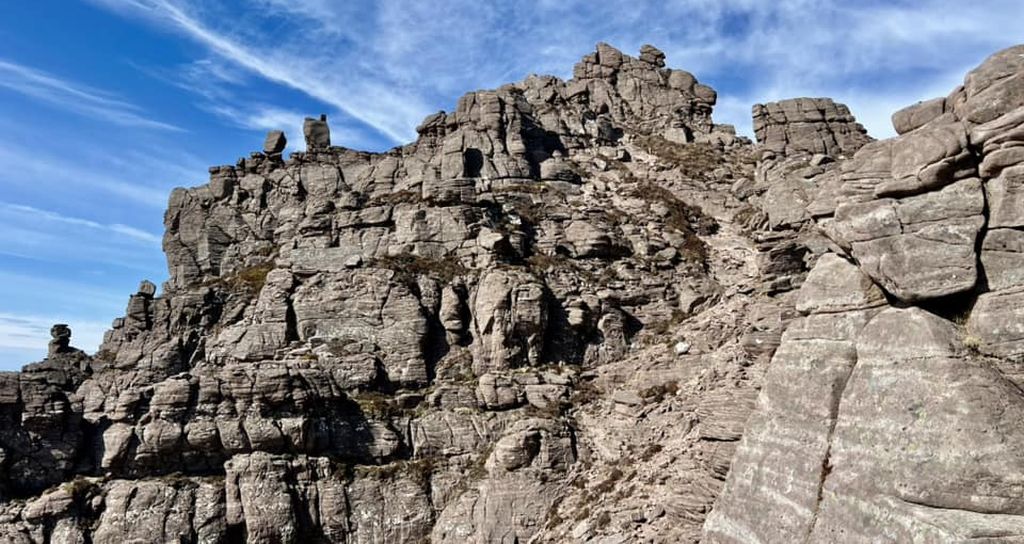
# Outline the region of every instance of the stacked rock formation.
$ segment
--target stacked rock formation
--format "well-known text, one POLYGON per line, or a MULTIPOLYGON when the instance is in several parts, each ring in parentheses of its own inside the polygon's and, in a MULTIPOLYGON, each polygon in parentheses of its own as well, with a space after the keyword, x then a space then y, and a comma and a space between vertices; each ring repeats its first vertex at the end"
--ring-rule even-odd
POLYGON ((807 204, 806 213, 834 243, 833 254, 819 260, 798 293, 796 309, 806 315, 789 327, 772 362, 756 412, 748 424, 725 487, 704 529, 706 542, 948 542, 974 540, 1013 541, 1024 538, 1024 514, 1019 477, 1024 464, 1019 416, 1024 410, 1019 366, 1024 350, 1016 238, 1022 223, 1014 219, 1024 204, 1013 189, 1024 108, 1024 45, 991 56, 947 97, 920 103, 893 114, 897 137, 864 145, 837 169, 805 178, 822 205, 807 204))
POLYGON ((1024 46, 986 59, 949 97, 921 103, 894 114, 897 138, 873 142, 845 106, 826 99, 796 99, 753 107, 758 146, 711 120, 716 93, 686 72, 665 67, 665 54, 646 45, 636 59, 600 43, 566 81, 543 76, 461 97, 454 112, 432 114, 418 128, 418 141, 380 154, 332 146, 326 117, 305 119, 305 151, 286 157, 283 132, 268 133, 262 151, 210 171, 208 184, 173 191, 165 218, 169 278, 162 289, 143 281, 93 357, 71 347, 69 327, 56 325, 48 359, 0 377, 0 542, 812 542, 1018 540, 1024 537, 1021 489, 1024 400, 1019 366, 1024 356, 1021 194, 1024 46))
POLYGON ((866 132, 844 104, 838 104, 827 98, 798 98, 765 104, 756 104, 753 108, 753 129, 758 142, 765 151, 786 155, 803 152, 836 156, 855 151, 870 140, 866 132))
MULTIPOLYGON (((71 353, 62 328, 48 361, 4 377, 3 505, 0 536, 15 541, 335 542, 511 542, 539 538, 570 478, 595 462, 571 413, 600 365, 623 360, 641 337, 698 307, 712 289, 706 238, 716 229, 716 221, 665 183, 683 184, 680 169, 643 150, 689 151, 667 138, 704 141, 691 146, 727 176, 750 175, 745 165, 727 159, 750 144, 710 121, 716 94, 688 73, 664 67, 664 54, 648 46, 637 60, 603 44, 576 67, 574 80, 532 76, 523 82, 463 96, 454 112, 429 116, 412 144, 375 155, 332 146, 326 118, 308 118, 303 127, 307 150, 284 159, 285 138, 277 131, 268 134, 262 152, 211 170, 208 184, 171 193, 164 240, 170 275, 161 293, 144 281, 92 359, 71 353)), ((695 465, 691 476, 717 481, 722 475, 695 465)), ((705 194, 710 173, 699 171, 691 181, 705 194)), ((742 415, 729 414, 734 442, 742 415)), ((688 531, 698 533, 700 518, 693 518, 688 531)), ((699 499, 706 510, 714 494, 699 499)))

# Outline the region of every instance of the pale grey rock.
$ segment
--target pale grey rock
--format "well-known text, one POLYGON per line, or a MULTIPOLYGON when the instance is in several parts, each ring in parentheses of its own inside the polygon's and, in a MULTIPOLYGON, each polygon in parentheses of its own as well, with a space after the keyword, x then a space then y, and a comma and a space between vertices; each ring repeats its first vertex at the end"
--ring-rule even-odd
POLYGON ((300 542, 318 538, 332 540, 348 533, 348 510, 343 490, 344 482, 327 459, 300 456, 293 459, 260 453, 234 457, 225 465, 226 519, 228 526, 244 525, 246 540, 252 542, 300 542))
POLYGON ((891 178, 892 166, 892 155, 893 139, 886 139, 865 144, 852 157, 841 164, 841 178, 843 183, 840 193, 841 198, 847 203, 862 202, 875 198, 874 191, 878 184, 891 178))
POLYGON ((693 137, 685 127, 669 127, 663 133, 663 137, 670 142, 680 144, 687 144, 693 142, 693 137))
POLYGON ((832 434, 839 412, 842 392, 857 362, 856 340, 860 331, 879 310, 877 305, 885 301, 879 289, 857 268, 838 257, 825 257, 820 261, 799 292, 801 310, 811 313, 792 324, 783 335, 781 344, 776 351, 753 415, 738 447, 724 488, 704 527, 704 542, 786 542, 805 538, 812 527, 832 434))
POLYGON ((835 169, 831 169, 814 178, 815 190, 810 202, 806 206, 806 213, 814 218, 823 218, 834 215, 837 205, 844 200, 842 193, 844 184, 840 172, 835 169))
POLYGON ((1021 54, 1024 50, 1024 46, 1018 45, 998 52, 989 57, 979 66, 967 74, 964 81, 964 91, 967 98, 962 108, 964 119, 971 123, 980 124, 989 122, 1007 112, 1024 105, 1024 61, 1021 54))
POLYGON ((272 130, 267 133, 264 143, 263 152, 268 155, 282 154, 287 144, 287 140, 284 133, 279 130, 272 130))
POLYGON ((547 383, 543 384, 531 384, 523 386, 526 403, 539 410, 551 413, 555 413, 564 405, 568 403, 571 389, 564 384, 547 383))
POLYGON ((946 110, 946 99, 941 97, 925 101, 922 101, 910 106, 904 108, 896 112, 892 116, 892 123, 897 134, 905 134, 923 126, 942 115, 946 110))
POLYGON ((499 439, 487 461, 488 470, 510 472, 529 465, 539 453, 541 440, 541 432, 534 430, 526 430, 509 434, 499 439))
POLYGON ((427 323, 420 304, 405 285, 392 281, 395 273, 389 270, 365 268, 339 271, 329 275, 319 274, 305 280, 291 296, 298 337, 303 340, 314 339, 344 343, 373 338, 372 352, 382 361, 388 379, 397 384, 422 384, 427 382, 427 372, 423 352, 423 343, 427 330, 427 323))
POLYGON ((775 153, 789 155, 802 153, 813 154, 819 153, 834 156, 851 155, 870 140, 864 128, 858 123, 845 105, 836 103, 827 98, 798 98, 753 106, 754 130, 758 143, 775 153))
POLYGON ((225 329, 207 344, 208 356, 213 360, 226 360, 253 361, 271 358, 295 336, 295 330, 290 330, 289 318, 291 293, 295 283, 293 276, 288 270, 274 269, 268 273, 250 315, 225 329))
POLYGON ((991 229, 986 232, 982 245, 980 257, 988 287, 993 290, 1000 290, 1024 285, 1024 231, 1012 229, 991 229))
MULTIPOLYGON (((338 497, 338 508, 343 507, 346 497, 351 507, 349 514, 352 524, 348 529, 353 542, 362 543, 391 542, 422 542, 428 540, 434 521, 434 510, 430 501, 430 491, 422 475, 416 474, 416 466, 408 466, 408 473, 402 474, 402 467, 397 468, 398 476, 377 475, 370 471, 364 477, 358 477, 347 487, 343 496, 338 497)), ((337 535, 345 534, 338 530, 337 535)))
POLYGON ((330 165, 318 164, 309 164, 302 167, 299 172, 299 179, 301 187, 310 197, 317 198, 323 198, 335 196, 339 190, 343 188, 342 175, 341 171, 336 167, 330 165))
POLYGON ((38 522, 46 518, 58 518, 67 513, 73 508, 74 497, 67 489, 59 488, 43 494, 36 498, 27 502, 21 513, 21 517, 30 522, 38 522))
POLYGON ((594 257, 599 258, 609 257, 623 251, 621 244, 616 241, 608 231, 590 222, 579 220, 573 220, 564 229, 566 240, 574 250, 574 256, 580 258, 594 257))
POLYGON ((987 180, 985 187, 989 208, 989 219, 988 224, 990 228, 1011 227, 1024 227, 1024 165, 1017 165, 1002 170, 997 177, 987 180))
POLYGON ((524 400, 524 392, 520 386, 512 381, 509 377, 487 373, 479 377, 477 389, 477 396, 481 403, 488 409, 503 409, 512 408, 522 404, 524 400))
POLYGON ((816 190, 814 183, 802 179, 788 178, 770 186, 765 194, 763 206, 767 210, 769 219, 769 226, 774 229, 787 226, 798 225, 809 219, 810 215, 807 209, 816 190))
POLYGON ((859 203, 843 204, 837 207, 832 232, 841 244, 851 248, 852 254, 866 273, 891 293, 902 300, 915 301, 962 292, 973 288, 977 280, 977 257, 975 253, 975 243, 985 220, 983 215, 984 197, 979 179, 974 178, 960 181, 934 192, 900 199, 882 199, 859 203))
POLYGON ((553 493, 559 484, 548 480, 546 474, 563 475, 575 458, 567 430, 562 423, 549 419, 529 418, 518 421, 498 440, 486 463, 490 477, 464 493, 441 512, 434 527, 431 538, 434 542, 497 542, 510 543, 527 541, 542 529, 542 522, 554 500, 553 493))
POLYGON ((887 180, 880 183, 875 187, 874 194, 879 197, 912 195, 939 188, 959 178, 968 177, 974 174, 971 162, 973 158, 967 148, 967 134, 963 125, 955 122, 936 122, 895 139, 892 144, 891 181, 887 180))
POLYGON ((817 313, 832 313, 875 308, 887 303, 881 290, 853 264, 834 254, 826 254, 821 257, 808 275, 798 292, 795 304, 796 310, 806 314, 817 313))
POLYGON ((831 470, 823 480, 820 503, 809 538, 814 541, 918 540, 939 542, 983 538, 992 529, 1011 538, 1023 535, 1022 502, 1015 483, 1004 478, 1024 462, 1021 450, 1023 437, 1015 431, 1013 422, 1024 409, 1024 399, 1015 385, 1005 379, 999 371, 963 355, 953 324, 920 309, 887 309, 864 328, 857 343, 857 366, 845 387, 827 461, 831 470), (971 452, 986 451, 980 459, 971 452), (878 384, 889 384, 883 391, 878 384))
POLYGON ((226 538, 225 525, 211 520, 223 517, 223 492, 215 486, 218 482, 191 482, 175 485, 161 481, 138 481, 116 480, 108 484, 104 499, 104 508, 92 538, 93 542, 108 544, 131 542, 211 542, 226 538), (192 524, 200 520, 205 522, 192 524))
POLYGON ((967 324, 968 333, 981 352, 999 357, 1018 358, 1024 353, 1024 289, 1016 287, 980 295, 971 311, 967 324))
POLYGON ((651 45, 646 44, 641 47, 639 59, 644 62, 654 65, 660 68, 665 66, 665 55, 662 51, 651 45))
POLYGON ((472 301, 474 331, 478 340, 474 344, 474 371, 479 375, 492 370, 501 370, 539 362, 547 316, 547 304, 544 286, 532 275, 525 272, 499 269, 490 272, 482 277, 472 301))

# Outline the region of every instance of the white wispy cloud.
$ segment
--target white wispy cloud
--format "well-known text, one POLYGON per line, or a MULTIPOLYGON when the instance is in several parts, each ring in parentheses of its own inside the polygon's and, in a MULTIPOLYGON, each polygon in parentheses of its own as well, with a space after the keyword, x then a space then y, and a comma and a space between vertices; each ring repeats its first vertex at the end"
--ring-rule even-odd
POLYGON ((426 108, 416 97, 396 91, 390 84, 367 77, 359 77, 353 70, 335 62, 324 47, 310 47, 310 43, 304 43, 305 49, 294 48, 288 42, 280 42, 269 36, 266 43, 259 43, 215 29, 213 25, 193 14, 200 10, 186 2, 167 0, 94 0, 100 4, 116 10, 142 16, 171 27, 206 46, 214 53, 269 80, 301 91, 372 127, 396 143, 411 139, 414 135, 413 128, 426 108))
POLYGON ((7 60, 0 59, 0 88, 4 88, 64 110, 121 126, 176 131, 182 131, 179 127, 146 117, 141 108, 108 92, 58 77, 43 71, 7 60))
MULTIPOLYGON (((101 315, 106 319, 122 314, 128 302, 128 295, 138 284, 139 278, 109 280, 107 271, 89 271, 78 269, 76 275, 69 277, 61 276, 59 268, 40 272, 18 272, 5 268, 0 270, 0 300, 4 301, 0 313, 15 313, 75 316, 80 315, 101 315), (94 272, 105 281, 97 281, 88 275, 94 272), (45 308, 45 310, 22 311, 27 308, 45 308), (33 300, 32 306, 19 303, 33 300)), ((160 278, 149 278, 156 281, 160 278)))
MULTIPOLYGON (((0 334, 0 370, 16 370, 27 363, 39 360, 46 355, 50 327, 57 323, 68 323, 72 330, 72 345, 91 353, 96 351, 114 316, 123 315, 128 299, 126 295, 136 285, 135 280, 123 285, 121 281, 107 282, 105 286, 86 277, 85 271, 79 269, 75 279, 67 279, 41 273, 22 273, 0 270, 0 334)), ((101 277, 109 278, 108 272, 101 277)))
POLYGON ((13 204, 0 201, 0 217, 7 212, 37 223, 40 221, 55 222, 77 227, 84 227, 109 234, 121 236, 144 243, 159 245, 162 237, 137 228, 117 223, 105 224, 91 220, 63 215, 55 212, 24 205, 13 204))
MULTIPOLYGON (((0 255, 17 258, 17 262, 3 258, 4 264, 20 262, 35 268, 65 272, 74 271, 79 274, 89 270, 104 270, 110 273, 137 275, 149 273, 162 259, 160 237, 137 227, 118 223, 108 224, 23 205, 0 203, 0 230, 5 234, 0 240, 0 255)), ((0 308, 10 301, 6 299, 0 308)))
MULTIPOLYGON (((308 116, 323 113, 322 108, 304 112, 294 108, 287 108, 263 102, 265 97, 253 99, 249 87, 251 79, 236 66, 221 57, 201 58, 169 69, 165 67, 143 66, 131 63, 137 70, 166 83, 192 93, 198 99, 195 105, 203 111, 214 114, 227 125, 255 131, 283 130, 288 141, 287 151, 301 150, 303 120, 308 116)), ((352 123, 342 114, 332 111, 328 111, 334 141, 350 147, 360 148, 373 147, 379 138, 374 138, 361 123, 352 123)), ((273 4, 282 0, 264 0, 273 4)))
POLYGON ((141 204, 151 209, 165 210, 170 189, 176 186, 195 185, 205 181, 206 168, 191 164, 197 159, 175 160, 137 151, 128 150, 118 153, 94 148, 85 143, 75 150, 76 156, 59 156, 50 152, 24 146, 7 138, 0 138, 0 181, 10 188, 16 186, 51 191, 55 194, 87 194, 93 191, 100 193, 90 195, 91 201, 102 200, 103 195, 127 200, 133 205, 141 204))
POLYGON ((756 102, 799 96, 830 96, 850 102, 872 133, 883 136, 892 133, 887 111, 883 116, 878 105, 923 99, 950 91, 960 80, 963 69, 979 62, 985 55, 1020 40, 1024 4, 1016 0, 978 0, 967 10, 959 0, 922 0, 918 2, 793 0, 691 0, 671 3, 649 0, 539 0, 510 3, 451 0, 442 3, 402 0, 332 2, 328 0, 260 0, 241 15, 219 25, 217 17, 233 9, 220 3, 191 0, 92 0, 110 8, 165 24, 207 46, 212 53, 261 77, 297 89, 382 132, 395 142, 412 139, 412 128, 427 114, 441 107, 451 107, 458 95, 471 89, 493 87, 533 72, 569 76, 572 65, 598 41, 606 41, 634 54, 642 43, 652 43, 666 51, 671 66, 687 69, 718 87, 723 103, 716 118, 750 132, 749 106, 756 102), (266 21, 273 21, 275 32, 264 32, 266 21))
MULTIPOLYGON (((72 330, 72 345, 91 353, 95 352, 102 341, 104 332, 109 328, 110 323, 76 318, 72 316, 60 315, 47 316, 0 313, 0 352, 7 350, 26 350, 40 355, 45 354, 51 336, 49 332, 52 325, 59 323, 68 324, 72 330)), ((32 361, 8 361, 9 367, 31 362, 32 361)))

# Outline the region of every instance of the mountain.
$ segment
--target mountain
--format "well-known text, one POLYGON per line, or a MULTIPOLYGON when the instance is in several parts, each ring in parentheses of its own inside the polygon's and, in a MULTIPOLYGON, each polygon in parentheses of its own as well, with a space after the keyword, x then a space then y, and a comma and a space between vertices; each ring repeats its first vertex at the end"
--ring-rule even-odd
POLYGON ((209 184, 170 194, 163 242, 171 278, 160 288, 144 280, 94 356, 74 348, 69 327, 55 324, 48 359, 0 377, 0 541, 16 543, 440 542, 1018 542, 1024 534, 1024 45, 996 53, 974 69, 950 95, 910 106, 892 115, 898 137, 873 141, 846 106, 825 98, 800 98, 753 106, 755 143, 711 119, 717 93, 646 45, 636 59, 602 43, 578 63, 569 82, 545 75, 461 97, 455 109, 425 118, 414 143, 379 154, 332 146, 326 117, 305 119, 306 151, 283 157, 284 134, 271 131, 261 151, 210 171, 209 184))

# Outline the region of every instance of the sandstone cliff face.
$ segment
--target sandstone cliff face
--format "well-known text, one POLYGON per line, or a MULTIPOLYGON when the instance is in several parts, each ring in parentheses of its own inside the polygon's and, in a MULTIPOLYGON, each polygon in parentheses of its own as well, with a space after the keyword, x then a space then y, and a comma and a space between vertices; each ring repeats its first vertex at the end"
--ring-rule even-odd
POLYGON ((213 167, 208 184, 171 193, 163 242, 171 275, 161 291, 144 281, 94 357, 70 347, 71 331, 57 325, 47 360, 0 376, 0 542, 810 542, 1014 540, 1023 538, 1020 359, 1023 352, 1021 202, 1014 171, 1020 161, 1024 48, 1009 49, 990 58, 948 97, 918 104, 893 115, 899 138, 873 142, 845 106, 826 99, 799 99, 753 107, 757 146, 710 118, 717 94, 685 71, 666 68, 662 52, 646 45, 635 59, 602 43, 576 66, 572 81, 543 76, 462 97, 454 112, 428 116, 412 144, 374 155, 331 146, 327 119, 306 119, 306 152, 283 158, 283 134, 270 132, 262 149, 232 166, 213 167))

